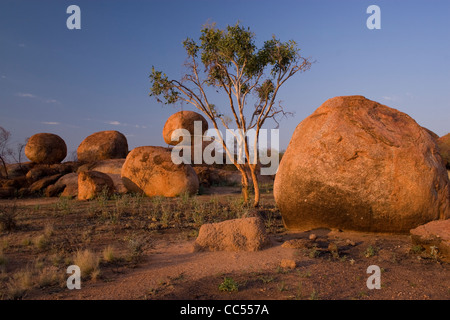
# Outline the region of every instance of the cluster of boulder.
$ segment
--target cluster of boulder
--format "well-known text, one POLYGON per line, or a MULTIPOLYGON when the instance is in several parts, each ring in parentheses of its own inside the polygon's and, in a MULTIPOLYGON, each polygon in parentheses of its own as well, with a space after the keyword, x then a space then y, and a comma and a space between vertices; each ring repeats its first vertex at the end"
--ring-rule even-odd
POLYGON ((2 172, 2 176, 8 179, 1 179, 0 197, 23 196, 38 194, 50 197, 56 196, 77 197, 81 199, 87 199, 95 196, 104 189, 108 192, 117 192, 122 193, 126 192, 120 177, 121 169, 128 151, 127 141, 124 135, 116 131, 101 131, 88 136, 80 145, 77 150, 78 161, 70 161, 61 163, 67 156, 67 146, 63 139, 57 135, 50 133, 39 133, 31 136, 25 147, 25 154, 30 161, 25 163, 14 164, 6 166, 6 172, 2 172), (95 176, 95 179, 87 179, 87 177, 95 176))
MULTIPOLYGON (((101 131, 90 135, 83 140, 77 150, 77 161, 61 162, 67 157, 67 146, 63 139, 57 135, 50 133, 39 133, 32 136, 28 141, 24 151, 30 162, 8 165, 5 171, 3 167, 0 172, 0 198, 38 194, 50 197, 56 196, 75 197, 81 200, 91 199, 104 192, 108 194, 134 192, 144 193, 148 196, 159 196, 172 197, 186 193, 191 195, 197 193, 200 185, 207 187, 213 184, 225 181, 229 183, 239 183, 241 179, 239 172, 226 170, 218 170, 208 166, 199 165, 194 167, 188 164, 174 164, 171 158, 171 148, 148 146, 137 147, 129 152, 127 139, 123 134, 117 131, 101 131)), ((200 114, 190 111, 180 111, 168 118, 163 130, 163 140, 172 146, 179 142, 170 140, 172 132, 176 129, 185 129, 194 135, 194 121, 202 121, 202 135, 208 128, 208 123, 200 114)), ((191 141, 195 141, 193 135, 191 141)))

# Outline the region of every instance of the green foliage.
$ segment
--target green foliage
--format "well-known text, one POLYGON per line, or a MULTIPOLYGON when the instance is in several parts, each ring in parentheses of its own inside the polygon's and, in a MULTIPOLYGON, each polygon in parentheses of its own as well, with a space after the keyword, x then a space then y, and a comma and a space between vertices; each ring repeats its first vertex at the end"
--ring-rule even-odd
POLYGON ((219 286, 219 291, 232 292, 237 292, 238 290, 239 285, 232 278, 226 277, 225 277, 223 281, 219 286))
MULTIPOLYGON (((208 102, 204 89, 204 85, 214 86, 218 90, 223 89, 230 98, 233 92, 237 101, 229 103, 238 103, 241 109, 245 104, 245 96, 254 91, 260 101, 256 105, 265 105, 268 111, 271 109, 278 89, 288 78, 297 72, 309 69, 311 62, 306 58, 302 57, 295 41, 282 42, 274 37, 264 42, 263 46, 258 49, 255 43, 255 33, 237 23, 222 30, 217 28, 215 24, 210 24, 203 27, 198 43, 191 37, 182 42, 189 60, 187 64, 189 70, 181 81, 170 80, 166 74, 152 67, 150 78, 151 85, 150 96, 154 96, 158 101, 167 104, 173 104, 182 101, 191 103, 212 118, 221 118, 225 116, 217 111, 214 105, 208 102), (206 79, 202 80, 199 70, 200 62, 204 67, 206 79)), ((270 116, 269 111, 265 116, 270 116)))

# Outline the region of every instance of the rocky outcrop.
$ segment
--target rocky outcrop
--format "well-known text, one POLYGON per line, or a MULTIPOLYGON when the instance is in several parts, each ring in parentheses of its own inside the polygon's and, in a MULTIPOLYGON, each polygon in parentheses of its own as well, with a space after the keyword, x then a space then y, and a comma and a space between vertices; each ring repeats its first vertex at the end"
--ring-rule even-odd
POLYGON ((274 182, 274 195, 285 225, 289 229, 304 230, 323 227, 363 231, 386 232, 406 232, 415 227, 433 220, 449 218, 449 180, 434 138, 406 114, 360 96, 347 96, 329 99, 311 115, 301 122, 297 127, 282 159, 274 182))

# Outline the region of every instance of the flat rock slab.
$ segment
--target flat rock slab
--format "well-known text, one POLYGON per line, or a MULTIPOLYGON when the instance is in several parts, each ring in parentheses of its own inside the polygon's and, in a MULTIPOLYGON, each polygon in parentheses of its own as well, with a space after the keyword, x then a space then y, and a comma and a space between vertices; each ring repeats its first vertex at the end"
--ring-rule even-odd
POLYGON ((442 255, 445 260, 450 260, 450 219, 445 220, 439 220, 430 222, 426 224, 420 226, 410 231, 412 242, 417 245, 421 245, 428 249, 433 246, 437 247, 438 253, 442 255))

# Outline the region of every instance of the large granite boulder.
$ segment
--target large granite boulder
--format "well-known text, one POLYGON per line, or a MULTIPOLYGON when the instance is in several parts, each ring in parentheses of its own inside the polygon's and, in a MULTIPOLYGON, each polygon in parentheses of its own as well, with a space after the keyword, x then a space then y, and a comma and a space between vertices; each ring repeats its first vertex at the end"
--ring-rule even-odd
POLYGON ((344 96, 330 99, 297 126, 280 164, 274 183, 274 196, 282 215, 285 226, 289 229, 305 230, 320 227, 336 228, 349 230, 402 233, 432 220, 449 218, 449 180, 433 136, 406 114, 360 96, 344 96))
POLYGON ((133 149, 127 157, 123 165, 121 174, 124 185, 129 191, 143 193, 149 196, 157 196, 174 197, 181 194, 187 193, 192 195, 197 193, 199 186, 199 181, 195 172, 191 166, 187 164, 173 164, 170 150, 162 147, 145 146, 133 149))

